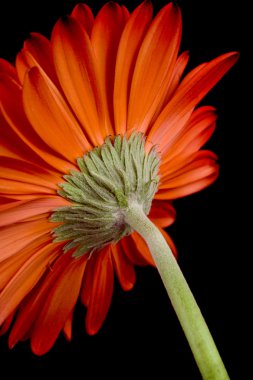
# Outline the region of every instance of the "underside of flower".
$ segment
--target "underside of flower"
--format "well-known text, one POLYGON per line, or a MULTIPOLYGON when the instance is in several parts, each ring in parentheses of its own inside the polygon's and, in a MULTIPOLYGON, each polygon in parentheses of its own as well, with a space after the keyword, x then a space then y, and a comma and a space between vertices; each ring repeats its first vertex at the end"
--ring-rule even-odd
POLYGON ((79 299, 86 309, 85 324, 87 332, 92 335, 98 332, 106 318, 112 299, 115 275, 124 291, 130 291, 136 283, 135 266, 156 265, 201 371, 210 379, 227 379, 207 328, 171 251, 176 252, 171 238, 164 229, 174 223, 176 215, 172 202, 176 199, 198 192, 213 183, 218 175, 217 155, 203 148, 214 131, 216 116, 214 107, 197 105, 211 89, 236 62, 238 54, 234 52, 224 54, 185 73, 189 57, 188 52, 179 53, 182 28, 180 8, 171 3, 163 7, 153 19, 152 1, 144 1, 130 14, 125 6, 109 1, 95 16, 86 4, 77 4, 70 15, 58 21, 54 27, 50 40, 38 33, 32 33, 17 56, 14 66, 0 58, 0 236, 0 335, 11 329, 8 343, 11 348, 19 341, 30 339, 32 351, 37 355, 45 354, 53 345, 61 331, 70 341, 75 307, 79 299), (214 378, 212 368, 219 370, 214 378))
POLYGON ((74 203, 69 206, 59 208, 52 214, 51 221, 63 223, 53 230, 55 242, 68 241, 64 248, 65 252, 76 247, 73 257, 79 257, 86 253, 90 253, 110 243, 116 243, 124 236, 132 232, 131 227, 125 222, 124 211, 128 208, 129 202, 137 202, 142 208, 146 215, 150 212, 152 200, 157 190, 159 180, 158 173, 160 159, 154 147, 147 154, 144 149, 145 139, 141 133, 133 133, 128 139, 119 135, 114 138, 107 137, 103 146, 95 148, 77 161, 80 171, 71 171, 70 175, 64 175, 65 182, 60 185, 59 195, 74 203))

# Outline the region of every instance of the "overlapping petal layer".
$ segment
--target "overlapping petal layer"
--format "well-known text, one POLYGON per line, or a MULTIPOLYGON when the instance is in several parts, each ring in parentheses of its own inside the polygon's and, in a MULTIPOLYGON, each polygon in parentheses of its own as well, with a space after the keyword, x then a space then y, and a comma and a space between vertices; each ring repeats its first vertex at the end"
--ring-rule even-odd
POLYGON ((79 297, 87 309, 86 328, 89 334, 95 334, 103 324, 111 302, 115 273, 123 290, 127 291, 133 288, 136 280, 134 265, 155 265, 145 241, 135 232, 121 239, 116 245, 109 245, 91 255, 87 254, 78 259, 73 259, 71 250, 63 255, 63 243, 54 243, 51 232, 58 224, 48 221, 54 209, 71 204, 56 193, 64 175, 73 169, 78 170, 76 159, 101 144, 108 135, 129 135, 134 131, 142 131, 147 137, 146 150, 155 145, 161 156, 160 182, 149 216, 161 231, 176 255, 176 250, 171 239, 163 229, 175 221, 175 212, 171 200, 199 191, 213 182, 219 173, 215 155, 207 150, 201 150, 214 131, 216 118, 214 108, 204 106, 196 107, 206 94, 237 60, 237 53, 228 53, 200 66, 181 79, 189 57, 187 51, 178 56, 182 24, 179 7, 168 4, 152 20, 152 4, 145 0, 131 15, 124 6, 109 1, 94 18, 90 8, 84 4, 77 5, 70 16, 57 22, 50 41, 38 33, 33 33, 17 56, 15 66, 0 58, 0 126, 1 130, 0 201, 0 334, 5 333, 12 323, 8 346, 13 347, 19 340, 30 339, 33 352, 41 356, 51 348, 62 330, 69 341, 72 335, 72 323, 74 308, 79 297))

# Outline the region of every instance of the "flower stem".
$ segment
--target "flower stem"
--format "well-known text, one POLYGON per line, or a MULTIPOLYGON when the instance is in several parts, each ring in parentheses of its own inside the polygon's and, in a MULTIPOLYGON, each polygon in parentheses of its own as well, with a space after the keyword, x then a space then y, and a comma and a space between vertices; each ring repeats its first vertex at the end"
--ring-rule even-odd
POLYGON ((135 202, 131 202, 125 213, 125 221, 143 237, 148 245, 172 304, 180 322, 198 366, 204 380, 228 380, 229 377, 223 363, 209 330, 199 308, 187 283, 167 243, 157 227, 150 221, 143 211, 141 206, 135 202))

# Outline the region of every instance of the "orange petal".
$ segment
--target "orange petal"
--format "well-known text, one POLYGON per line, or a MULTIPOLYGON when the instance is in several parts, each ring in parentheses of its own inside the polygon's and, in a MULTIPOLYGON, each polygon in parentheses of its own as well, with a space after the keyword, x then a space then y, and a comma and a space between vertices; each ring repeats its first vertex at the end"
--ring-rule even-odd
POLYGON ((13 312, 22 300, 36 284, 46 270, 48 262, 58 255, 58 245, 54 244, 48 244, 48 245, 34 253, 19 270, 3 290, 0 295, 0 326, 6 318, 13 312))
POLYGON ((51 190, 48 188, 43 187, 39 185, 35 185, 18 181, 14 181, 5 179, 0 179, 0 193, 5 196, 8 196, 14 199, 18 200, 22 200, 27 199, 27 200, 34 199, 40 197, 44 195, 51 195, 55 194, 55 191, 51 190))
POLYGON ((138 253, 143 259, 145 263, 145 265, 150 265, 155 266, 154 262, 148 247, 145 241, 137 232, 133 232, 131 235, 131 237, 134 242, 138 253))
POLYGON ((6 194, 3 194, 4 198, 8 196, 9 201, 26 201, 26 202, 34 200, 39 199, 44 196, 52 196, 52 193, 51 193, 47 191, 43 193, 44 192, 39 191, 38 187, 31 185, 24 184, 16 182, 16 187, 17 185, 19 193, 15 195, 15 191, 13 189, 13 183, 10 187, 10 181, 8 181, 9 190, 8 190, 6 194), (31 194, 31 189, 32 191, 34 190, 36 192, 32 193, 31 194), (14 193, 9 193, 12 191, 14 193))
POLYGON ((209 151, 202 150, 198 152, 194 152, 193 154, 186 154, 182 153, 176 156, 171 160, 163 164, 161 172, 162 178, 160 182, 159 187, 163 184, 167 183, 167 179, 174 178, 182 169, 184 172, 184 167, 192 162, 198 156, 200 159, 202 155, 204 159, 206 157, 216 162, 217 158, 216 154, 210 151, 209 151))
POLYGON ((153 265, 153 261, 150 254, 149 250, 146 244, 142 238, 135 232, 132 233, 132 234, 122 239, 121 240, 118 244, 120 244, 126 256, 129 260, 129 261, 135 265, 142 266, 153 265))
POLYGON ((45 169, 41 166, 23 161, 10 158, 2 158, 0 166, 0 178, 4 179, 8 179, 8 180, 33 184, 53 190, 57 190, 58 188, 57 183, 62 182, 62 177, 59 175, 55 175, 51 172, 45 169))
POLYGON ((118 243, 123 251, 128 260, 134 265, 141 266, 146 266, 147 264, 146 260, 144 259, 142 255, 138 250, 136 246, 135 242, 132 237, 132 235, 128 236, 127 236, 121 239, 119 243, 118 243))
POLYGON ((22 50, 17 54, 16 58, 15 63, 17 71, 18 77, 20 83, 23 84, 26 72, 33 66, 30 66, 26 59, 25 55, 22 50))
POLYGON ((24 161, 36 163, 40 162, 40 167, 43 163, 43 160, 34 153, 18 136, 12 129, 9 125, 4 117, 0 112, 1 145, 0 146, 0 156, 5 157, 26 160, 24 161))
MULTIPOLYGON (((22 90, 15 80, 11 80, 9 77, 1 75, 0 80, 0 109, 4 117, 15 134, 30 148, 36 153, 36 162, 40 164, 45 162, 51 167, 55 168, 62 173, 76 167, 72 165, 67 161, 62 159, 53 154, 49 147, 45 144, 35 132, 32 126, 28 121, 23 109, 22 98, 22 90)), ((31 156, 31 160, 33 161, 33 156, 31 156)))
POLYGON ((50 79, 41 74, 38 68, 34 67, 29 72, 24 83, 23 96, 24 108, 27 116, 37 133, 47 145, 62 157, 71 162, 76 164, 76 159, 84 154, 84 153, 90 146, 64 100, 59 92, 50 79))
POLYGON ((78 118, 86 135, 94 146, 101 145, 104 141, 105 134, 103 130, 103 120, 99 119, 98 111, 101 114, 101 94, 100 96, 97 80, 97 75, 95 69, 94 56, 89 38, 86 32, 74 18, 68 17, 63 20, 59 20, 55 26, 52 35, 52 41, 54 60, 58 77, 66 97, 78 118))
POLYGON ((172 79, 169 86, 168 87, 166 95, 164 101, 164 105, 166 105, 174 93, 177 88, 185 69, 188 63, 189 59, 189 52, 185 51, 187 52, 184 52, 178 57, 176 62, 175 65, 172 76, 172 79))
POLYGON ((153 124, 163 109, 167 104, 174 94, 177 88, 182 76, 187 64, 189 60, 189 53, 187 52, 183 52, 178 58, 175 64, 169 85, 167 87, 166 94, 165 94, 163 102, 161 102, 156 111, 151 122, 151 126, 153 124))
POLYGON ((121 286, 123 290, 127 291, 132 289, 134 285, 136 280, 136 276, 134 268, 132 264, 127 258, 122 248, 119 244, 115 245, 111 245, 111 249, 113 262, 116 273, 121 286))
POLYGON ((170 226, 175 220, 176 216, 176 212, 174 208, 171 203, 167 201, 165 202, 154 199, 152 203, 152 206, 149 215, 148 215, 151 220, 152 221, 158 226, 164 228, 170 226))
POLYGON ((38 355, 42 355, 48 351, 53 345, 74 307, 77 301, 79 294, 87 258, 84 257, 78 260, 73 259, 69 265, 62 272, 58 279, 50 291, 47 298, 46 302, 43 306, 33 328, 31 338, 31 346, 34 353, 38 355))
POLYGON ((16 319, 9 338, 9 345, 11 349, 20 339, 28 338, 31 334, 33 325, 38 318, 41 311, 43 307, 47 302, 48 295, 52 288, 54 287, 61 275, 71 263, 73 260, 71 251, 66 254, 60 255, 57 259, 52 265, 48 264, 48 271, 43 279, 37 285, 27 296, 20 305, 16 319))
POLYGON ((104 127, 107 135, 113 135, 114 133, 112 125, 114 119, 113 114, 113 92, 115 73, 115 66, 118 47, 121 35, 126 22, 125 8, 120 7, 119 5, 113 2, 109 2, 103 6, 96 17, 92 31, 91 40, 96 59, 96 66, 99 77, 103 99, 103 109, 105 114, 104 127))
POLYGON ((154 114, 158 106, 163 103, 167 90, 169 84, 171 80, 178 52, 181 36, 181 16, 180 9, 170 3, 161 10, 155 18, 142 44, 137 60, 134 71, 130 94, 128 124, 128 129, 136 128, 145 133, 154 114))
POLYGON ((0 196, 0 212, 2 208, 1 207, 1 206, 5 206, 10 203, 13 203, 13 200, 8 198, 9 197, 4 197, 0 196))
POLYGON ((88 308, 85 323, 88 334, 92 335, 96 334, 101 327, 106 317, 111 301, 113 290, 114 280, 114 276, 112 260, 109 246, 98 252, 94 253, 93 258, 92 256, 93 261, 90 265, 89 271, 90 269, 93 274, 93 278, 91 286, 90 293, 88 308))
POLYGON ((174 166, 175 171, 171 169, 163 179, 155 196, 156 199, 175 199, 193 193, 202 189, 211 184, 218 176, 218 166, 216 162, 216 156, 212 152, 206 151, 199 151, 180 162, 179 159, 177 165, 174 166))
MULTIPOLYGON (((142 259, 145 264, 144 265, 149 265, 155 266, 155 264, 152 256, 150 252, 147 244, 145 240, 137 232, 133 232, 128 238, 128 245, 129 249, 128 253, 125 249, 125 251, 128 255, 130 250, 131 250, 131 246, 129 237, 132 237, 131 238, 135 245, 136 246, 134 254, 136 256, 141 255, 142 259), (137 250, 137 255, 136 253, 137 250)), ((177 256, 177 251, 175 246, 172 240, 168 234, 158 225, 156 224, 157 227, 160 231, 166 240, 170 247, 174 255, 177 256)), ((139 263, 135 265, 143 265, 139 263)))
POLYGON ((52 55, 51 45, 47 38, 42 35, 38 33, 31 33, 30 39, 27 39, 24 44, 23 48, 17 56, 16 61, 16 66, 20 82, 23 84, 26 72, 31 68, 35 66, 43 70, 50 79, 58 86, 58 80, 55 72, 52 55))
POLYGON ((176 189, 163 190, 159 191, 155 196, 156 199, 160 199, 165 200, 175 199, 187 196, 200 191, 209 186, 217 179, 219 173, 218 170, 209 176, 195 181, 180 187, 174 188, 176 189))
POLYGON ((44 213, 51 212, 57 208, 63 206, 69 205, 69 203, 60 196, 56 196, 52 197, 45 197, 30 201, 20 201, 14 202, 14 204, 3 206, 0 208, 1 214, 0 223, 0 227, 5 226, 22 221, 33 216, 39 215, 44 213))
POLYGON ((12 199, 4 198, 6 197, 1 197, 0 200, 1 198, 0 208, 0 212, 11 210, 12 208, 16 208, 16 206, 21 204, 22 202, 21 203, 19 202, 13 201, 12 199))
POLYGON ((63 331, 65 338, 69 341, 71 341, 72 337, 72 330, 73 316, 73 312, 71 312, 65 323, 63 327, 63 331))
POLYGON ((124 134, 126 130, 127 116, 127 112, 129 97, 130 84, 132 79, 134 67, 139 50, 144 37, 152 19, 152 6, 151 2, 145 1, 140 6, 135 9, 125 27, 120 40, 117 56, 115 72, 114 97, 114 107, 115 129, 116 134, 124 134))
POLYGON ((167 189, 179 187, 188 183, 193 182, 203 177, 207 177, 217 171, 218 167, 216 161, 217 158, 215 154, 209 151, 202 150, 189 156, 183 161, 178 160, 177 166, 173 164, 173 160, 172 162, 171 169, 166 171, 163 176, 162 180, 159 186, 159 189, 167 189))
POLYGON ((30 244, 34 241, 39 237, 49 232, 58 225, 57 224, 49 222, 46 218, 33 221, 27 222, 18 223, 9 225, 10 226, 0 228, 0 233, 1 237, 0 242, 0 262, 13 255, 22 249, 30 244))
POLYGON ((91 35, 91 31, 94 23, 94 17, 92 11, 88 5, 81 3, 75 6, 71 14, 72 17, 81 23, 82 27, 85 29, 89 36, 91 35))
POLYGON ((125 25, 129 19, 130 15, 130 14, 127 8, 123 5, 121 5, 122 14, 123 24, 125 25))
POLYGON ((7 251, 5 254, 1 254, 0 265, 0 290, 2 290, 8 283, 17 272, 34 253, 52 241, 52 236, 47 232, 42 233, 44 234, 38 235, 32 240, 27 244, 22 246, 22 243, 15 254, 12 254, 7 251))
POLYGON ((152 144, 157 144, 162 152, 166 153, 166 145, 174 139, 184 126, 190 116, 193 109, 209 91, 236 62, 238 58, 238 53, 228 53, 217 58, 206 64, 201 65, 201 67, 194 70, 194 72, 187 75, 178 88, 172 99, 160 115, 153 126, 148 136, 149 141, 152 141, 152 144))
POLYGON ((82 286, 81 292, 80 293, 80 297, 81 301, 84 306, 88 307, 89 302, 90 298, 91 292, 94 276, 94 260, 93 254, 88 260, 84 276, 84 280, 82 286))
POLYGON ((1 58, 0 59, 0 74, 6 74, 12 78, 12 79, 17 80, 17 74, 14 66, 7 61, 1 58))
POLYGON ((15 314, 15 312, 14 312, 8 316, 8 317, 4 322, 0 328, 0 336, 4 335, 9 329, 13 321, 15 314))
POLYGON ((215 129, 216 123, 215 123, 217 116, 213 107, 206 106, 199 108, 193 112, 188 122, 178 135, 175 137, 174 141, 168 142, 166 148, 167 154, 163 158, 160 170, 161 173, 166 170, 164 166, 168 166, 171 160, 177 157, 189 156, 197 151, 208 141, 215 129))

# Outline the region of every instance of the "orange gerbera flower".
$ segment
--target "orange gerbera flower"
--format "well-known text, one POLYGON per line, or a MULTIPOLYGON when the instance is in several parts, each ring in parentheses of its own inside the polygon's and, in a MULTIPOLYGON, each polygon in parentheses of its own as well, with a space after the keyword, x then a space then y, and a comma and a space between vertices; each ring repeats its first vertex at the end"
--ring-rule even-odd
MULTIPOLYGON (((15 67, 4 60, 0 61, 1 138, 0 203, 0 293, 0 317, 1 333, 5 332, 14 320, 9 338, 9 346, 13 347, 19 340, 30 338, 33 352, 40 355, 49 350, 62 329, 67 339, 71 340, 72 318, 78 297, 87 308, 86 327, 88 334, 96 334, 106 317, 113 291, 114 269, 123 289, 130 290, 135 282, 135 265, 154 265, 147 246, 141 236, 124 226, 109 188, 114 180, 126 187, 135 185, 150 218, 161 229, 170 225, 176 219, 171 200, 202 190, 217 178, 218 170, 215 153, 201 149, 214 131, 216 115, 212 107, 203 106, 194 109, 206 94, 237 60, 237 53, 228 53, 198 67, 181 79, 188 60, 188 52, 178 56, 181 36, 181 15, 178 7, 168 4, 152 20, 152 4, 146 0, 130 15, 126 8, 113 2, 106 4, 95 18, 86 4, 77 5, 70 16, 56 23, 50 41, 34 32, 17 56, 15 67), (142 180, 154 188, 140 189, 138 159, 143 170, 142 180), (116 219, 116 223, 107 214, 107 202, 116 219), (129 185, 126 174, 136 171, 129 185), (144 180, 147 164, 152 173, 144 180), (92 198, 95 193, 102 200, 99 204, 92 198), (108 159, 117 168, 111 173, 108 159), (105 186, 104 190, 94 188, 95 184, 105 186), (121 168, 118 157, 125 161, 121 168), (104 172, 104 177, 99 177, 100 169, 104 172), (83 186, 89 197, 84 197, 83 186), (132 166, 128 170, 128 158, 132 166), (157 175, 159 163, 159 183, 157 175)), ((174 245, 166 232, 162 230, 169 244, 174 245)), ((120 194, 115 191, 118 203, 123 202, 120 194)))

